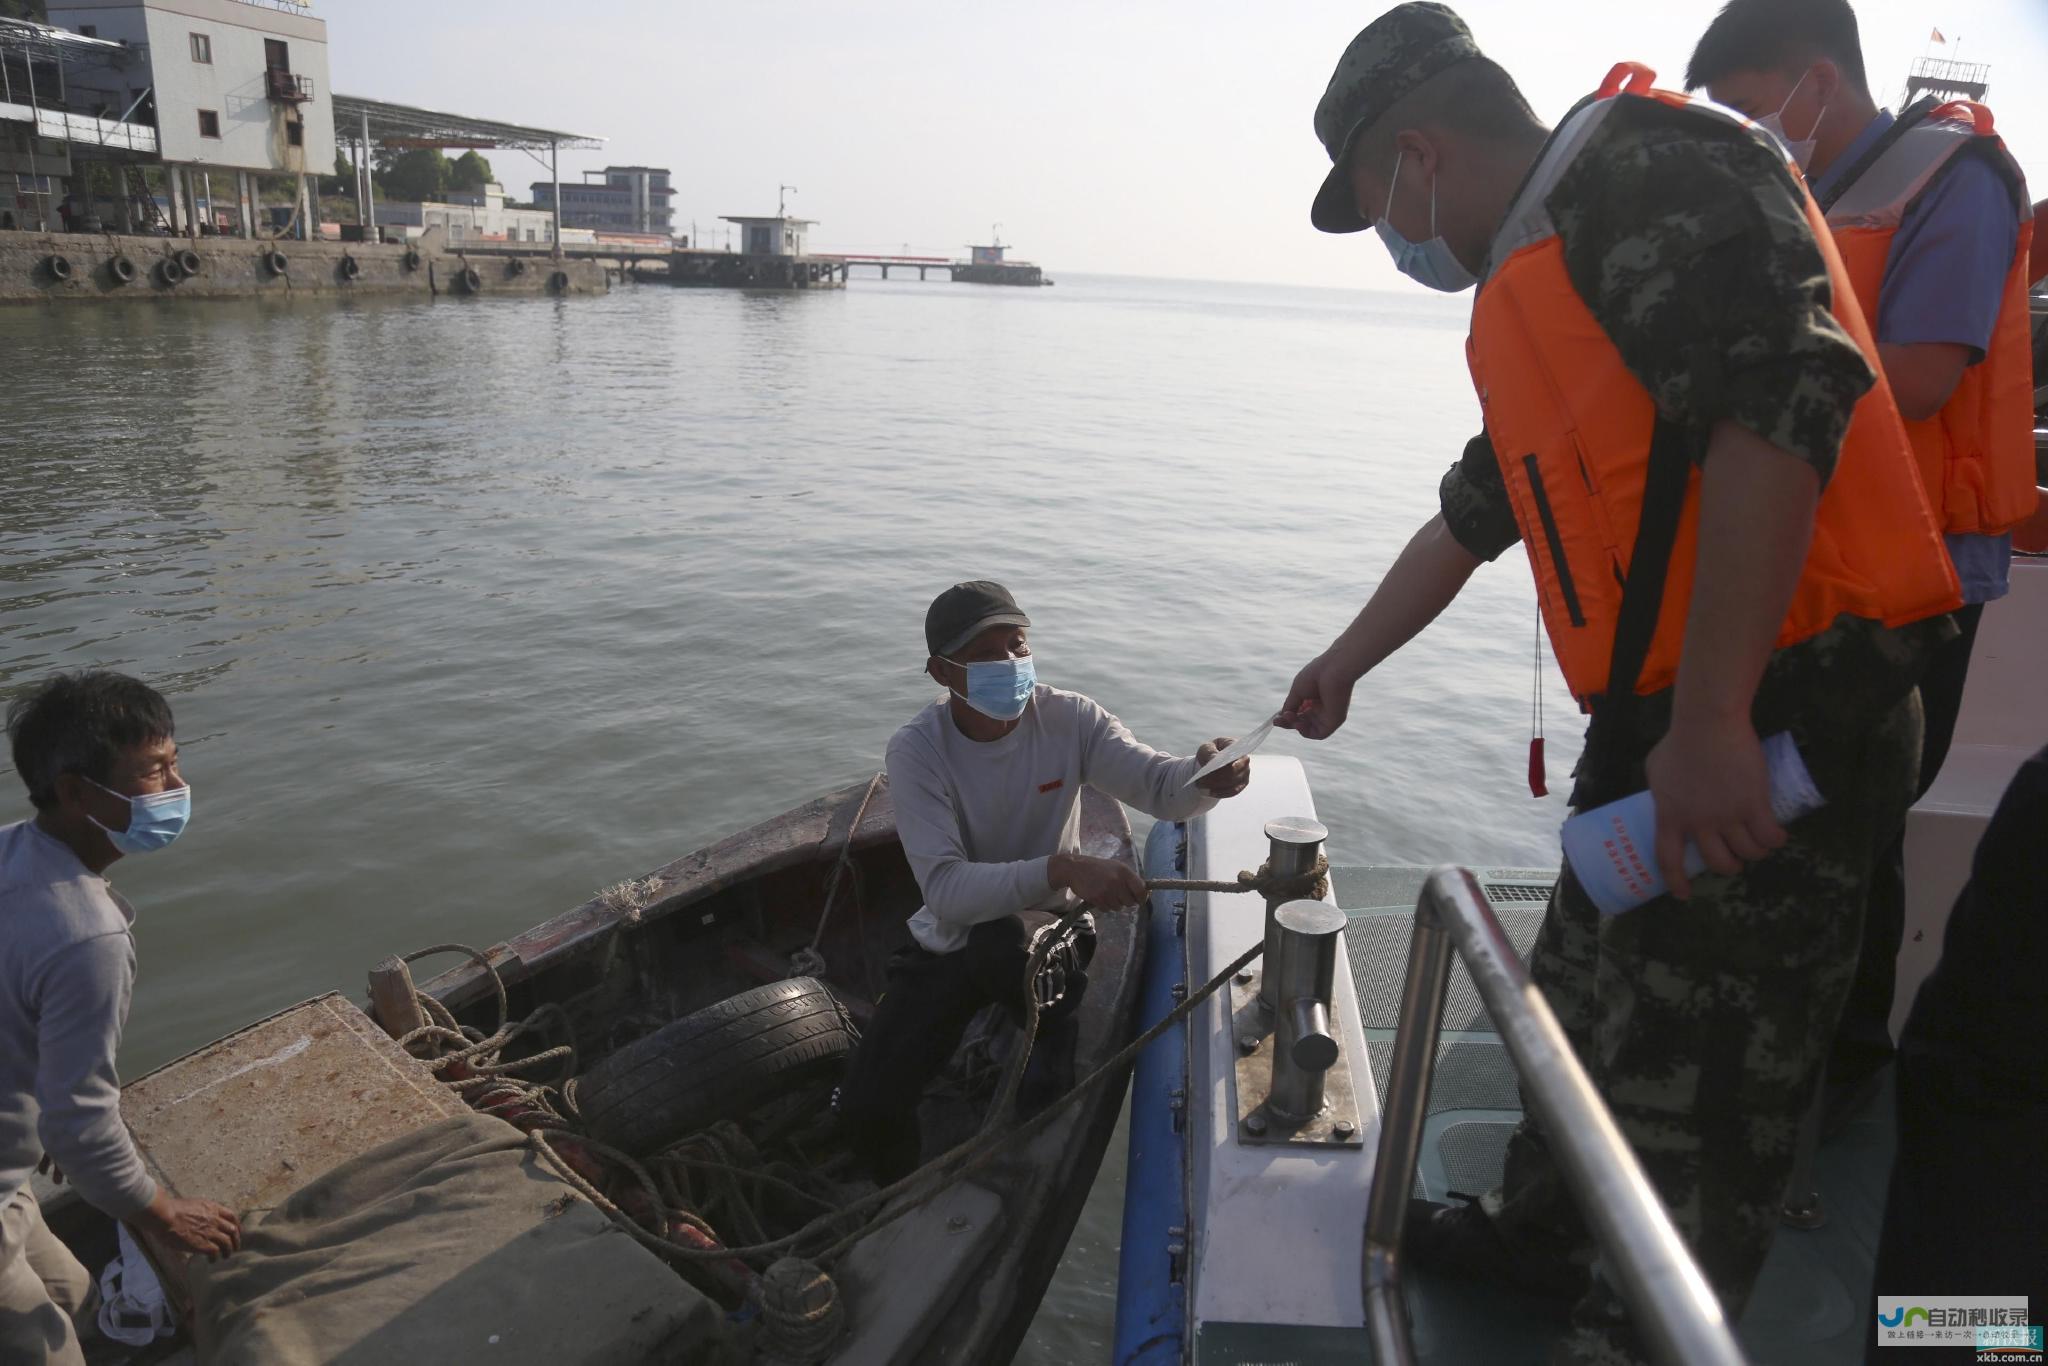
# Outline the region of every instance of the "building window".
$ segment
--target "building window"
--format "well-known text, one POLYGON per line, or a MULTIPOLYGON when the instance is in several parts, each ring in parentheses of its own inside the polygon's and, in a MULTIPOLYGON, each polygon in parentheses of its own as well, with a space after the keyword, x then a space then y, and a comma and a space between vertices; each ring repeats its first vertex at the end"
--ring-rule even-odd
POLYGON ((287 140, 289 145, 296 147, 303 147, 303 125, 298 122, 288 122, 286 126, 287 140))
POLYGON ((200 137, 218 139, 221 137, 219 115, 217 111, 203 109, 198 111, 198 122, 200 137))
POLYGON ((212 56, 210 36, 204 33, 194 32, 189 35, 191 58, 195 63, 212 64, 212 56))
POLYGON ((271 70, 290 71, 290 66, 287 42, 276 39, 265 39, 266 67, 271 70))

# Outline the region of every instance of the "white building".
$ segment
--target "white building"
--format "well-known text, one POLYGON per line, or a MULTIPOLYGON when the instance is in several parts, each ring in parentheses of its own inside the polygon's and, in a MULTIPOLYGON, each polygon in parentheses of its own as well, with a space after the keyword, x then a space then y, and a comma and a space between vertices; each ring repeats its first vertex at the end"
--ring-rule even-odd
POLYGON ((722 220, 742 227, 741 252, 748 255, 801 256, 805 254, 805 238, 809 227, 815 225, 816 220, 807 220, 784 216, 765 217, 723 216, 722 220))
POLYGON ((146 51, 146 60, 127 75, 130 81, 147 81, 156 117, 160 155, 171 180, 173 212, 186 223, 193 199, 193 174, 230 174, 238 201, 253 193, 252 173, 300 177, 302 212, 310 214, 303 178, 334 173, 335 135, 324 22, 294 0, 51 0, 47 11, 53 24, 146 51))
POLYGON ((487 242, 552 244, 553 238, 553 212, 549 209, 508 207, 502 186, 492 182, 479 191, 451 191, 446 202, 378 202, 375 206, 376 223, 395 230, 386 237, 413 239, 432 227, 442 227, 450 244, 487 242))

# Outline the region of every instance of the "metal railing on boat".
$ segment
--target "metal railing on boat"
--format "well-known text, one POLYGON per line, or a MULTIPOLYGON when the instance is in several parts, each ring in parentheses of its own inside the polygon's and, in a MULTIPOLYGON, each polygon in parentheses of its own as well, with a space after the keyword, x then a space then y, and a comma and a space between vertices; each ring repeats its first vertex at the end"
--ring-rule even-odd
POLYGON ((1416 1358, 1401 1282, 1401 1234, 1415 1175, 1454 951, 1461 958, 1518 1071, 1528 1103, 1544 1127, 1546 1139, 1598 1242, 1606 1273, 1627 1304, 1639 1332, 1660 1360, 1680 1366, 1743 1366, 1744 1360, 1716 1299, 1470 871, 1448 865, 1432 871, 1418 900, 1366 1224, 1363 1269, 1366 1320, 1375 1360, 1383 1366, 1412 1366, 1416 1358))

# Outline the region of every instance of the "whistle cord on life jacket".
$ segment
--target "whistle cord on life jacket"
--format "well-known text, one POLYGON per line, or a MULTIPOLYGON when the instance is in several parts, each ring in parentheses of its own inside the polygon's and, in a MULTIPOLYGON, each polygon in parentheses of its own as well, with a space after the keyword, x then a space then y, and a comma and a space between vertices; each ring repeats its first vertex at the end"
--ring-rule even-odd
POLYGON ((1542 710, 1543 702, 1542 616, 1539 599, 1535 622, 1533 654, 1532 735, 1529 752, 1528 780, 1532 798, 1540 798, 1548 795, 1542 710))

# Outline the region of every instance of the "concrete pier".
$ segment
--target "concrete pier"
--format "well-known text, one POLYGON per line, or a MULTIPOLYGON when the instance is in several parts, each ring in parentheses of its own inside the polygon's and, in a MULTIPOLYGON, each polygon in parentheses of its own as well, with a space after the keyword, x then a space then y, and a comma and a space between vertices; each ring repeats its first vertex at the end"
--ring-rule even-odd
POLYGON ((559 260, 463 251, 447 244, 436 229, 410 244, 201 237, 0 231, 0 303, 306 296, 378 295, 531 296, 603 294, 610 288, 605 265, 593 260, 559 260))
POLYGON ((687 250, 677 250, 669 256, 669 280, 676 285, 686 286, 784 290, 835 289, 844 286, 846 265, 839 259, 804 255, 773 255, 687 250))

